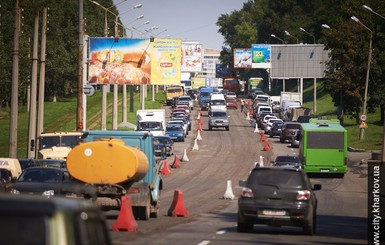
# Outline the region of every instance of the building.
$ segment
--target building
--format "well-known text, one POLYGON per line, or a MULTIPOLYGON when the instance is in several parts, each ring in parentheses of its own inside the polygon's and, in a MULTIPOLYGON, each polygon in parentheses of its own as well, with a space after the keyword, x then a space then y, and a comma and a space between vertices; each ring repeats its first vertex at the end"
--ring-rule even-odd
POLYGON ((197 77, 200 78, 204 78, 206 82, 205 86, 210 86, 215 87, 222 86, 222 79, 220 78, 216 78, 216 64, 220 64, 220 60, 219 59, 220 55, 220 51, 218 50, 208 49, 204 49, 203 59, 202 70, 201 72, 197 72, 197 77))

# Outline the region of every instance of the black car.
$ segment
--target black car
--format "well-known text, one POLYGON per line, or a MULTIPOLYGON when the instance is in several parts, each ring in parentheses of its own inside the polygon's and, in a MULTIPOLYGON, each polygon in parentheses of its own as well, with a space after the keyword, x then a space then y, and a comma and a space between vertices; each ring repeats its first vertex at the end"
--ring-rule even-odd
POLYGON ((164 147, 166 151, 167 156, 169 156, 173 155, 174 147, 173 145, 174 143, 170 137, 168 136, 156 136, 155 135, 154 140, 155 156, 161 156, 162 152, 162 148, 164 147))
POLYGON ((265 224, 271 226, 295 226, 302 227, 304 233, 310 235, 315 234, 316 224, 317 198, 313 190, 321 190, 321 185, 317 184, 312 187, 309 179, 303 170, 291 168, 261 167, 256 167, 251 172, 247 181, 240 181, 240 185, 243 187, 241 195, 238 200, 238 209, 237 232, 246 232, 253 229, 253 224, 265 224))
POLYGON ((65 167, 48 167, 29 167, 24 170, 17 180, 12 183, 12 187, 9 193, 18 195, 21 194, 30 194, 39 195, 47 197, 58 196, 75 196, 83 191, 84 184, 80 183, 73 178, 65 167))
POLYGON ((273 122, 269 132, 269 135, 272 139, 275 136, 280 136, 282 128, 284 124, 283 122, 273 122))
POLYGON ((301 159, 297 156, 281 155, 279 155, 279 156, 278 155, 273 163, 274 166, 279 167, 300 168, 302 167, 301 159))

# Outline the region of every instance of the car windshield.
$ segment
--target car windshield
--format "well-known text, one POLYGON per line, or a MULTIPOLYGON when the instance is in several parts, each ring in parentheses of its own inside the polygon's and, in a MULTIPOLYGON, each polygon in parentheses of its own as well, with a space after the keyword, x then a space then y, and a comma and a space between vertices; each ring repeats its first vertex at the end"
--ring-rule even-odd
POLYGON ((36 168, 38 169, 32 168, 30 168, 25 170, 18 180, 20 182, 52 182, 57 183, 61 181, 61 175, 59 170, 58 169, 50 168, 36 168))
POLYGON ((161 130, 161 123, 159 122, 140 122, 139 125, 139 130, 161 130))
POLYGON ((252 171, 247 181, 247 185, 252 186, 270 186, 274 187, 278 189, 285 188, 297 188, 297 189, 305 187, 304 179, 301 172, 297 171, 285 171, 287 170, 279 171, 274 171, 270 169, 260 170, 252 171))
POLYGON ((278 162, 289 162, 300 163, 300 159, 298 157, 294 156, 277 156, 275 161, 278 162))
POLYGON ((170 125, 166 127, 166 130, 169 131, 183 131, 183 128, 179 125, 170 125))
POLYGON ((155 139, 154 143, 157 144, 167 144, 169 142, 169 138, 167 137, 155 137, 155 139))
POLYGON ((227 115, 227 113, 225 112, 214 112, 216 111, 212 112, 212 116, 215 117, 226 117, 227 115))
POLYGON ((225 105, 225 101, 223 100, 211 100, 211 104, 214 105, 225 105))

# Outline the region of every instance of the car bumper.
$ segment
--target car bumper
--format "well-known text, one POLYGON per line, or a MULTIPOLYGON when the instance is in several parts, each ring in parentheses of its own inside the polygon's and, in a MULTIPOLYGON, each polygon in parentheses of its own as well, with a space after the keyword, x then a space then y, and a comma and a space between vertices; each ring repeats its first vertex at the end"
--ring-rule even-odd
POLYGON ((294 226, 302 226, 308 224, 309 220, 311 220, 311 207, 308 203, 302 202, 298 202, 295 204, 287 204, 271 205, 267 206, 266 204, 257 205, 254 201, 248 202, 239 201, 238 208, 238 212, 240 217, 246 221, 251 222, 255 224, 263 224, 281 226, 285 225, 294 226))

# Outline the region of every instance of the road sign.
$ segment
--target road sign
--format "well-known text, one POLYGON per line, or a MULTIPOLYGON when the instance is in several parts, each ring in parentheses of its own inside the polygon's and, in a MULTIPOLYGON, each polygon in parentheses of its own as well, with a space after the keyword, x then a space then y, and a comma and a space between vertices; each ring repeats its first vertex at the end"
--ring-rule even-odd
POLYGON ((365 129, 369 127, 368 126, 366 122, 364 121, 362 121, 359 128, 361 129, 365 129))
POLYGON ((89 85, 85 85, 83 88, 83 90, 84 94, 88 96, 92 96, 93 95, 95 91, 93 86, 89 85))
POLYGON ((363 113, 360 117, 361 122, 362 121, 366 121, 367 120, 367 116, 364 114, 363 113))

